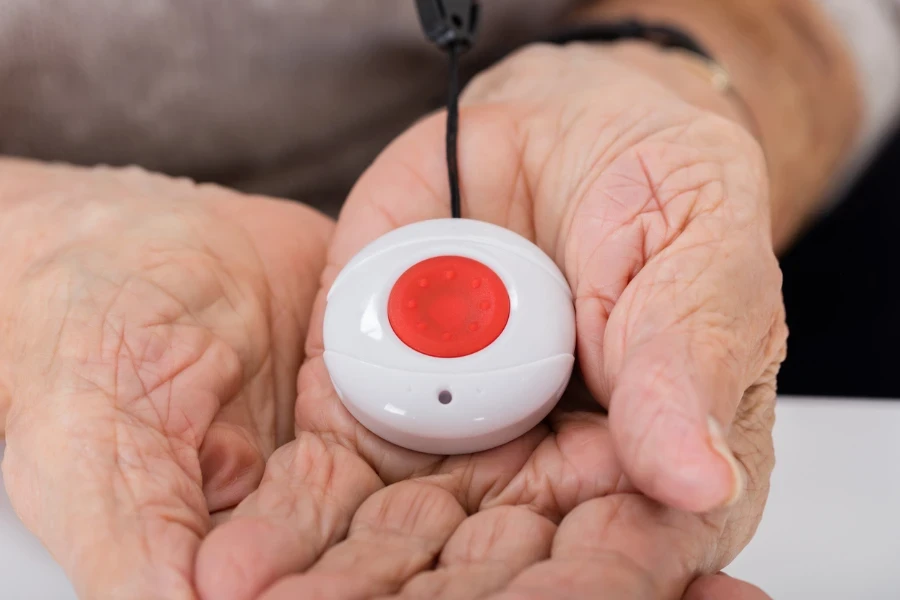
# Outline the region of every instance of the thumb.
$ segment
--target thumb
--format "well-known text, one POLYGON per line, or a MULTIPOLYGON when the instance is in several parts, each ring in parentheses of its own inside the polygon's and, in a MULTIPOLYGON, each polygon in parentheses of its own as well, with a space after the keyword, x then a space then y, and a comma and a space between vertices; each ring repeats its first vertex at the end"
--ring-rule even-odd
POLYGON ((68 416, 49 417, 42 409, 11 418, 2 470, 11 503, 25 525, 40 539, 69 577, 79 597, 97 599, 131 598, 137 600, 163 597, 177 600, 194 598, 191 573, 193 558, 208 527, 208 515, 198 477, 192 477, 178 461, 194 463, 195 456, 158 433, 137 424, 119 420, 100 405, 105 400, 94 394, 78 395, 67 398, 50 397, 46 400, 63 408, 68 416))
MULTIPOLYGON (((208 530, 209 520, 198 450, 222 400, 231 396, 243 377, 232 351, 223 343, 210 341, 200 328, 144 327, 63 295, 46 300, 43 283, 56 285, 60 275, 55 271, 25 287, 18 305, 50 312, 60 304, 69 307, 62 318, 35 318, 31 309, 20 311, 22 328, 11 340, 25 347, 16 354, 12 404, 7 420, 7 445, 2 468, 11 503, 25 525, 38 536, 69 577, 80 597, 96 599, 194 599, 193 561, 201 540, 208 530)), ((94 298, 103 297, 104 291, 93 288, 94 298)))
POLYGON ((751 236, 725 236, 717 242, 701 240, 689 233, 649 262, 628 287, 613 310, 607 326, 607 344, 607 373, 611 386, 609 406, 611 432, 618 455, 630 480, 646 493, 672 507, 702 513, 735 502, 744 491, 746 474, 726 441, 733 422, 744 428, 749 423, 767 437, 769 428, 760 426, 774 402, 774 368, 782 358, 786 334, 780 290, 781 275, 771 250, 765 248, 765 235, 758 241, 751 236), (741 405, 747 390, 768 386, 767 394, 749 394, 756 406, 741 405))
MULTIPOLYGON (((647 495, 674 508, 702 513, 727 504, 740 497, 747 475, 726 442, 741 439, 730 435, 732 423, 769 439, 768 410, 774 400, 774 372, 784 353, 786 331, 781 293, 781 272, 771 244, 769 211, 761 158, 744 135, 720 120, 695 118, 692 127, 680 132, 677 142, 644 141, 621 153, 593 180, 573 218, 567 242, 567 271, 575 293, 579 359, 587 386, 609 410, 610 431, 618 459, 629 481, 647 495), (747 394, 755 401, 742 404, 746 391, 768 386, 766 393, 747 394)), ((766 438, 750 440, 764 448, 766 438)))
POLYGON ((715 575, 701 577, 691 584, 685 594, 684 600, 772 600, 767 594, 755 586, 720 573, 715 575))
MULTIPOLYGON (((100 392, 50 394, 19 415, 14 408, 9 421, 6 453, 3 460, 3 474, 11 502, 22 521, 40 539, 67 574, 80 598, 107 599, 130 598, 135 599, 168 598, 174 600, 193 599, 193 559, 209 526, 196 451, 189 446, 110 407, 108 398, 100 392)), ((36 400, 20 396, 23 402, 36 400)))

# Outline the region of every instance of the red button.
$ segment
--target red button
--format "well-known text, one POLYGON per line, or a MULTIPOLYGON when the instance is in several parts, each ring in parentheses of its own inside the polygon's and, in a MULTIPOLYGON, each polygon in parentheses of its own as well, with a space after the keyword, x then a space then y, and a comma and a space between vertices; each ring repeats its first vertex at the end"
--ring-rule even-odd
POLYGON ((510 312, 510 299, 504 284, 497 274, 485 265, 472 259, 455 256, 442 256, 425 260, 409 268, 398 280, 391 291, 388 302, 388 315, 391 326, 397 336, 409 347, 423 354, 441 358, 455 358, 471 355, 485 348, 495 341, 506 327, 510 312))

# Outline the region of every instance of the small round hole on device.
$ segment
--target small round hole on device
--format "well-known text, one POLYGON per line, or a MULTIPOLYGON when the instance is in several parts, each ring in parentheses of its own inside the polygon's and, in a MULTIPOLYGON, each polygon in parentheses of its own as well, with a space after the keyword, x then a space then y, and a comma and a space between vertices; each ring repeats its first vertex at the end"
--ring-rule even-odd
POLYGON ((444 391, 439 392, 438 397, 439 402, 444 405, 451 403, 452 399, 452 393, 446 390, 442 390, 444 391))

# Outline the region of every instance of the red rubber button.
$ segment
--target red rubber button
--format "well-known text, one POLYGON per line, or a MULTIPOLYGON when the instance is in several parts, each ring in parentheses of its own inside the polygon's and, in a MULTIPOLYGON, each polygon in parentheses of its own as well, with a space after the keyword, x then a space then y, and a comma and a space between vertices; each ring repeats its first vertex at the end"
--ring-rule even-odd
POLYGON ((510 300, 505 285, 495 272, 480 262, 465 257, 443 256, 428 259, 410 267, 394 284, 388 300, 388 318, 394 333, 410 348, 423 354, 441 358, 455 358, 471 355, 485 348, 495 341, 506 327, 510 313, 510 300))

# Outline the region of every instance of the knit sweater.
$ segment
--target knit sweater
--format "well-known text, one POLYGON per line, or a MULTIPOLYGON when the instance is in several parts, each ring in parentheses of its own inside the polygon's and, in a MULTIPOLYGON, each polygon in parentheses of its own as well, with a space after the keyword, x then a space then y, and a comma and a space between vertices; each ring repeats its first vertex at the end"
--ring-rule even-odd
MULTIPOLYGON (((351 184, 382 147, 418 117, 441 104, 443 94, 444 58, 422 39, 412 0, 243 0, 237 3, 214 0, 54 0, 0 0, 0 153, 87 164, 139 164, 147 168, 232 185, 246 190, 298 198, 326 208, 337 207, 351 184)), ((900 0, 820 0, 844 32, 858 62, 866 100, 866 123, 853 164, 867 160, 900 113, 900 0)), ((468 69, 474 72, 518 45, 552 31, 579 0, 490 0, 477 52, 469 58, 468 69)))

